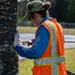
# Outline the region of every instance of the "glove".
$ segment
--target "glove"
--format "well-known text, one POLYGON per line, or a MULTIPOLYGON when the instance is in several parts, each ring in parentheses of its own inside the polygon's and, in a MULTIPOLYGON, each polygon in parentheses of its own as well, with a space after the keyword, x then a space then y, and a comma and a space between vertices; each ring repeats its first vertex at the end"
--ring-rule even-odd
POLYGON ((14 46, 15 48, 18 44, 19 45, 20 40, 19 39, 19 33, 16 29, 16 31, 14 31, 14 46))

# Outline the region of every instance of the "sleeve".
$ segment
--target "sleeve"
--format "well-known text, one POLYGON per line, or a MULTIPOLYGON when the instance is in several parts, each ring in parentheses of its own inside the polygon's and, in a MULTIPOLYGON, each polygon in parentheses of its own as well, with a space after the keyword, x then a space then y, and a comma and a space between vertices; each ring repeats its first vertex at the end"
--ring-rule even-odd
POLYGON ((38 30, 37 35, 36 33, 36 37, 32 46, 33 47, 27 48, 25 46, 21 45, 17 45, 15 48, 15 49, 20 56, 25 57, 31 59, 33 59, 40 58, 40 57, 44 52, 47 46, 49 38, 49 34, 50 35, 47 29, 42 25, 41 25, 38 30))

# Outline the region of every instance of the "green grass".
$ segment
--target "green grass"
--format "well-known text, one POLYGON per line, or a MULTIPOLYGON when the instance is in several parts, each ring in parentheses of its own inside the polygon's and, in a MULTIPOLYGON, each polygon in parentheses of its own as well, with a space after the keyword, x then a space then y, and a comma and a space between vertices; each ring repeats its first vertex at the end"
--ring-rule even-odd
MULTIPOLYGON (((19 26, 17 27, 18 31, 22 33, 22 32, 25 33, 35 33, 35 32, 37 28, 38 27, 25 27, 19 26)), ((69 29, 65 28, 63 30, 64 34, 75 34, 75 29, 73 28, 74 29, 70 28, 72 29, 68 28, 69 29)))
POLYGON ((19 32, 24 33, 35 33, 35 32, 37 28, 35 27, 26 27, 18 26, 17 29, 19 32))
POLYGON ((33 65, 33 60, 27 59, 23 60, 25 61, 19 61, 19 75, 32 75, 31 68, 32 68, 34 64, 33 65))
POLYGON ((74 34, 75 36, 75 28, 64 28, 63 30, 64 34, 72 34, 70 35, 74 34))
MULTIPOLYGON (((75 49, 66 49, 65 51, 66 65, 66 69, 70 71, 75 72, 75 49)), ((23 60, 25 61, 20 61, 19 64, 19 75, 32 75, 31 69, 33 66, 33 60, 27 59, 23 60)))
POLYGON ((66 65, 67 69, 73 72, 75 72, 75 48, 73 49, 65 50, 66 63, 66 65))

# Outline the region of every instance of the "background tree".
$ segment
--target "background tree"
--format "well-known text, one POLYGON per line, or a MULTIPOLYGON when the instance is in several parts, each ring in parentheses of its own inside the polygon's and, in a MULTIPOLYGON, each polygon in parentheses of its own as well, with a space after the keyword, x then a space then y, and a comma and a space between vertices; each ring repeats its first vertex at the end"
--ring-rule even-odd
POLYGON ((54 17, 56 17, 58 21, 65 21, 66 16, 65 15, 67 12, 66 13, 67 9, 66 11, 67 7, 67 1, 65 0, 57 0, 56 2, 54 14, 54 17))
POLYGON ((67 0, 68 6, 67 14, 66 21, 67 22, 75 22, 75 0, 69 0, 68 2, 67 0))
MULTIPOLYGON (((75 13, 74 15, 75 11, 75 0, 39 0, 44 2, 49 1, 50 1, 52 5, 50 6, 52 6, 49 10, 50 16, 57 18, 58 21, 61 22, 75 22, 75 17, 74 19, 75 13)), ((26 4, 31 1, 35 1, 33 0, 20 0, 22 1, 18 2, 18 22, 22 22, 23 23, 26 22, 30 24, 28 20, 25 19, 23 22, 23 17, 25 14, 27 10, 26 9, 26 4)), ((34 0, 36 1, 38 0, 34 0)), ((22 23, 21 26, 22 25, 23 25, 22 23)), ((27 23, 26 25, 28 25, 27 23)), ((24 25, 25 25, 26 24, 24 24, 24 25)))

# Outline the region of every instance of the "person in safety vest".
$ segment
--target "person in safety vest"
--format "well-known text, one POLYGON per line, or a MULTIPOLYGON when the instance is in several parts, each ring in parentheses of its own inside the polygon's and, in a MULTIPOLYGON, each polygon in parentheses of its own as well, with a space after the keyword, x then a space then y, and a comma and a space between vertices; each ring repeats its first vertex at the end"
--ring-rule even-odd
POLYGON ((65 64, 64 49, 64 38, 62 26, 59 24, 55 18, 53 18, 50 16, 49 15, 48 9, 51 8, 51 3, 49 2, 35 1, 31 1, 33 2, 29 2, 27 5, 27 11, 24 17, 24 18, 28 18, 32 23, 34 26, 38 27, 36 31, 35 38, 33 42, 31 47, 29 47, 29 48, 24 45, 23 46, 20 42, 19 44, 19 40, 18 42, 19 38, 18 36, 19 36, 17 31, 15 32, 14 43, 14 47, 17 52, 20 56, 25 57, 30 59, 34 59, 34 67, 32 69, 32 74, 35 75, 67 75, 66 70, 65 64))

